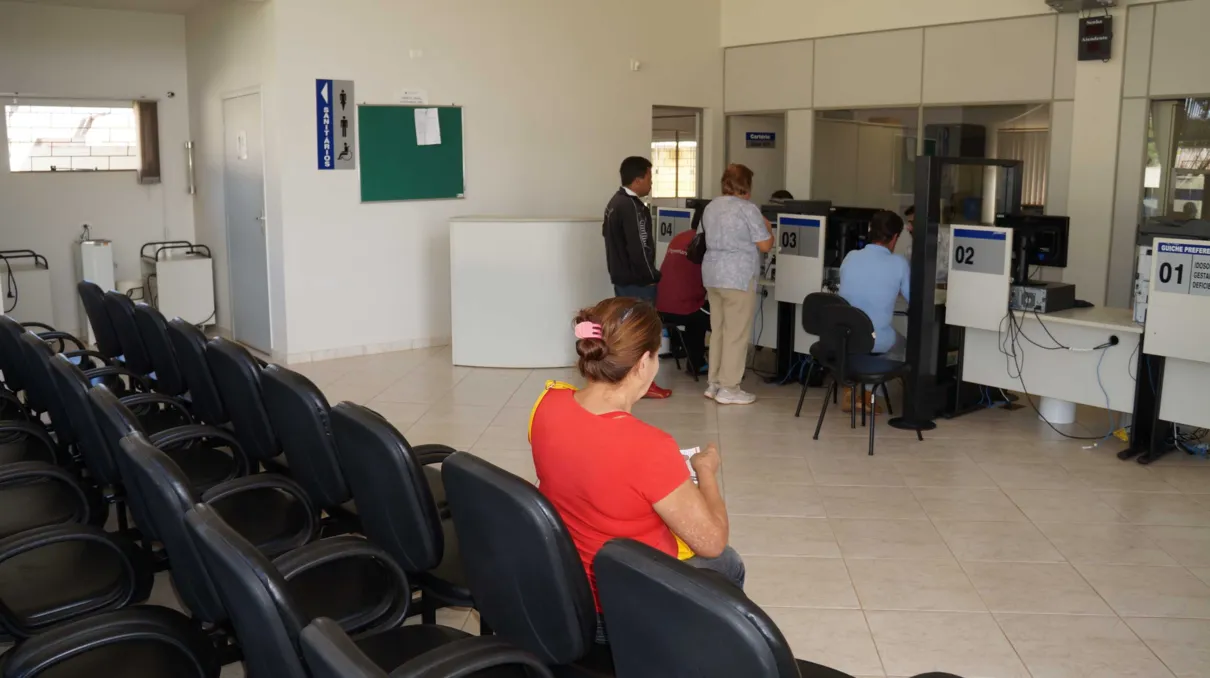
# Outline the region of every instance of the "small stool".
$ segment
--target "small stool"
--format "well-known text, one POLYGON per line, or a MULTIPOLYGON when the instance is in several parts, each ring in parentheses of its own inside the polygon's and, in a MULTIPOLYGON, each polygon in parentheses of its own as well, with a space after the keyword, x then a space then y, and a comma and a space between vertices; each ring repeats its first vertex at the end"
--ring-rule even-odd
MULTIPOLYGON (((692 375, 695 381, 700 381, 700 377, 699 372, 700 366, 694 365, 683 336, 684 326, 666 323, 662 326, 669 332, 670 336, 674 336, 680 347, 685 353, 686 363, 688 372, 692 375)), ((682 369, 674 347, 673 354, 676 365, 678 370, 682 369)))

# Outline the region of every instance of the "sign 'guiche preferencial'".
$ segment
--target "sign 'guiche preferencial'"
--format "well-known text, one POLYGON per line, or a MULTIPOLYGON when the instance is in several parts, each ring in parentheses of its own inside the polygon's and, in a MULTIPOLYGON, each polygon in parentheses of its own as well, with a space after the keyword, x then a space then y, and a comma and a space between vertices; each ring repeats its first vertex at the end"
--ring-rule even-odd
POLYGON ((1156 291, 1197 296, 1210 296, 1210 245, 1200 245, 1166 242, 1157 242, 1154 252, 1155 262, 1155 270, 1153 274, 1153 283, 1156 291))

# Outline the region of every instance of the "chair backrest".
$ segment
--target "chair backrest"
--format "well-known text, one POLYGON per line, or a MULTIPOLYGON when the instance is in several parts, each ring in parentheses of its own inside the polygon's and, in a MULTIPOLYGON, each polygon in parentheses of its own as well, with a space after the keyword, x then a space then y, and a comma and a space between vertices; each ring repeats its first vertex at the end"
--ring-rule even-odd
POLYGON ((202 503, 192 508, 185 516, 186 528, 216 589, 238 637, 243 652, 246 671, 249 676, 273 676, 277 678, 307 678, 298 650, 299 635, 309 621, 291 599, 284 579, 268 559, 223 521, 214 510, 202 503))
POLYGON ((584 656, 592 646, 596 623, 595 607, 588 579, 569 533, 553 506, 528 482, 470 454, 458 452, 442 463, 442 475, 459 542, 464 570, 478 610, 501 638, 535 654, 548 664, 567 664, 584 656))
POLYGON ((26 375, 25 358, 25 349, 20 342, 20 337, 28 332, 20 323, 7 316, 0 315, 0 370, 3 374, 5 384, 9 390, 15 393, 24 390, 28 381, 26 375))
POLYGON ((130 369, 138 374, 147 375, 155 371, 149 357, 136 323, 134 313, 134 302, 124 294, 112 290, 104 293, 104 303, 121 346, 125 364, 130 369))
POLYGON ((312 678, 389 678, 388 674, 364 653, 333 620, 319 617, 306 627, 301 634, 301 650, 307 666, 312 678))
POLYGON ((849 306, 847 300, 837 294, 822 292, 816 292, 806 296, 802 305, 802 314, 801 318, 803 328, 807 333, 817 336, 821 334, 824 323, 824 315, 828 309, 834 306, 849 306))
POLYGON ((94 283, 87 281, 80 281, 77 287, 90 326, 96 339, 97 351, 109 358, 116 358, 122 355, 122 346, 107 309, 104 300, 105 291, 94 283))
POLYGON ((170 339, 189 394, 194 413, 200 420, 213 425, 225 424, 230 420, 217 389, 206 355, 206 347, 207 339, 200 329, 180 318, 174 318, 167 323, 168 335, 170 339))
POLYGON ((444 537, 439 513, 423 470, 404 436, 380 415, 359 405, 346 402, 333 407, 331 421, 340 452, 340 461, 357 507, 363 531, 370 540, 388 552, 405 572, 425 572, 441 564, 444 547, 444 537))
POLYGON ((122 482, 113 454, 113 441, 107 440, 98 420, 96 411, 89 394, 92 387, 86 375, 64 355, 56 355, 48 362, 52 377, 76 440, 76 446, 85 465, 98 484, 116 486, 122 482))
POLYGON ((875 342, 873 325, 868 316, 858 308, 847 305, 833 305, 821 310, 822 322, 819 333, 821 349, 819 356, 826 367, 840 374, 845 374, 847 370, 847 357, 851 355, 869 354, 873 350, 875 342))
POLYGON ((757 678, 798 678, 799 668, 787 641, 765 612, 728 582, 635 541, 617 539, 606 544, 595 557, 593 567, 603 614, 607 621, 614 664, 618 675, 644 677, 691 675, 704 678, 742 676, 757 678))
POLYGON ((26 332, 19 336, 18 342, 24 351, 24 375, 27 380, 26 387, 27 396, 31 398, 38 409, 47 412, 54 427, 57 441, 63 446, 76 442, 75 432, 51 373, 50 360, 54 353, 48 344, 32 333, 26 332))
POLYGON ((261 368, 253 356, 240 345, 222 338, 216 338, 209 341, 206 348, 206 357, 219 394, 232 423, 235 435, 250 459, 266 460, 277 456, 281 451, 280 444, 272 428, 262 397, 260 376, 261 368))
POLYGON ((89 390, 88 394, 97 426, 109 452, 109 456, 116 465, 122 454, 120 442, 123 438, 132 433, 146 434, 136 415, 128 408, 105 385, 96 385, 89 390))
POLYGON ((351 496, 338 457, 337 441, 332 430, 329 404, 320 390, 307 378, 284 367, 270 365, 260 373, 265 407, 274 431, 280 442, 289 465, 292 478, 302 485, 312 500, 323 507, 337 506, 348 501, 351 496))
POLYGON ((170 560, 172 584, 180 600, 197 619, 210 623, 218 623, 228 619, 215 587, 185 526, 185 515, 199 501, 191 488, 190 480, 174 461, 148 441, 142 434, 132 433, 121 440, 118 461, 128 491, 129 503, 136 522, 143 531, 145 537, 161 542, 170 560))
POLYGON ((143 302, 134 304, 134 319, 156 377, 156 390, 167 395, 182 396, 187 390, 186 382, 180 368, 170 339, 168 335, 167 320, 159 310, 143 302))

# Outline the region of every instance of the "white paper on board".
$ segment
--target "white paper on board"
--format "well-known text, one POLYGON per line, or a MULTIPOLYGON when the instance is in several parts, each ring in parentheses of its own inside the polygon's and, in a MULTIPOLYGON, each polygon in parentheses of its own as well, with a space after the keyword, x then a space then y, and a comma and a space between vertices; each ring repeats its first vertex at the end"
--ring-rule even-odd
POLYGON ((417 144, 421 146, 441 145, 441 135, 438 108, 419 108, 414 111, 417 140, 417 144))
POLYGON ((414 89, 408 89, 400 92, 398 96, 398 103, 405 105, 412 105, 423 106, 428 104, 428 94, 426 90, 414 89))

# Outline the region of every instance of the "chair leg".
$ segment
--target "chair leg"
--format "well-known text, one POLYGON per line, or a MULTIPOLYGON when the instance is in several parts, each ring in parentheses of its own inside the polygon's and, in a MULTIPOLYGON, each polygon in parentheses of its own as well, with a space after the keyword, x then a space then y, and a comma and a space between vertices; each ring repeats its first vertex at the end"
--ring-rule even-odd
POLYGON ((436 624, 436 617, 437 605, 433 598, 427 592, 421 591, 421 620, 423 624, 436 624))
POLYGON ((923 437, 921 431, 917 428, 916 432, 918 439, 918 441, 923 442, 923 437))
POLYGON ((891 403, 891 398, 889 393, 889 389, 886 382, 881 383, 882 390, 883 388, 884 397, 889 417, 894 415, 893 409, 891 403))
MULTIPOLYGON (((825 393, 825 396, 814 434, 813 439, 818 440, 819 435, 829 402, 828 393, 825 393)), ((838 382, 834 377, 830 388, 834 397, 838 389, 838 382)))
POLYGON ((858 395, 858 397, 861 402, 861 423, 862 427, 866 427, 867 403, 867 398, 865 397, 864 384, 860 386, 861 391, 858 395))
MULTIPOLYGON (((796 418, 800 416, 808 388, 809 378, 803 383, 795 415, 796 418)), ((825 398, 825 407, 826 405, 826 396, 825 398)))
POLYGON ((857 387, 855 384, 854 386, 850 388, 850 405, 851 425, 851 429, 856 429, 857 400, 856 397, 857 387))
POLYGON ((832 400, 833 404, 838 404, 838 390, 834 391, 833 390, 832 400))
POLYGON ((869 447, 868 456, 873 456, 874 452, 875 427, 876 409, 876 388, 872 393, 871 398, 869 432, 869 447))
POLYGON ((479 622, 479 635, 482 636, 494 635, 494 631, 490 625, 486 621, 483 617, 480 611, 479 622))

